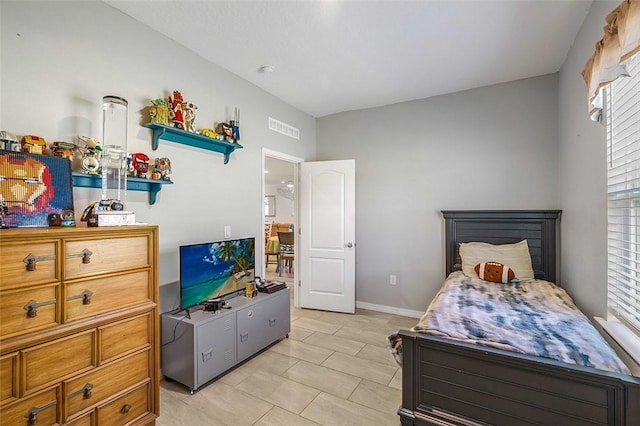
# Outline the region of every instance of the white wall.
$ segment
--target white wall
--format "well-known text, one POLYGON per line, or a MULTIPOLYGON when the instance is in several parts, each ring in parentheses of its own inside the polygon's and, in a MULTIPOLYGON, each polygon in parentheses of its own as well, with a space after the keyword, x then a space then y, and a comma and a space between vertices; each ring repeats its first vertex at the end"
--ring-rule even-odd
POLYGON ((558 165, 560 205, 563 211, 561 235, 562 282, 587 316, 604 316, 606 311, 607 264, 606 128, 600 124, 590 121, 587 113, 586 88, 581 72, 588 58, 593 54, 596 41, 602 38, 606 15, 620 3, 595 1, 581 29, 559 74, 559 158, 558 165))
POLYGON ((356 159, 357 270, 356 299, 362 302, 423 312, 445 277, 442 209, 556 209, 560 206, 557 188, 558 165, 557 134, 557 75, 554 74, 378 108, 336 114, 318 119, 318 160, 356 159), (398 275, 398 286, 389 286, 389 274, 398 275))
MULTIPOLYGON (((224 238, 224 225, 231 225, 233 237, 255 236, 262 239, 262 147, 306 159, 315 159, 316 123, 314 118, 296 109, 215 65, 105 4, 100 2, 45 2, 0 2, 1 33, 0 128, 20 135, 33 134, 44 137, 47 141, 70 140, 79 134, 101 138, 101 100, 104 95, 122 96, 129 101, 129 126, 128 147, 131 152, 142 151, 153 157, 168 157, 172 160, 174 184, 164 186, 155 205, 148 205, 148 194, 140 192, 128 192, 129 209, 135 211, 137 220, 160 225, 160 283, 166 287, 161 290, 163 311, 177 306, 178 245, 224 238), (223 155, 169 142, 161 142, 158 150, 152 153, 150 131, 140 125, 146 121, 141 112, 156 97, 166 97, 172 90, 180 90, 185 98, 198 106, 197 128, 212 127, 215 122, 230 119, 235 106, 241 109, 241 143, 245 148, 233 152, 229 164, 223 165, 223 155), (266 129, 269 115, 301 129, 301 140, 297 141, 266 129)), ((74 188, 76 219, 85 206, 101 196, 98 189, 74 188)), ((224 53, 225 40, 215 40, 221 52, 224 53)))

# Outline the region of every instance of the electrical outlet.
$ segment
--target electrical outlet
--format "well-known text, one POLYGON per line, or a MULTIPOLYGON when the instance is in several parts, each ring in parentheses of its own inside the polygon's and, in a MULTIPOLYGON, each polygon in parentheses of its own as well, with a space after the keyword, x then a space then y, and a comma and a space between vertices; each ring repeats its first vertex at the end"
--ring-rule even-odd
POLYGON ((231 226, 228 225, 224 227, 224 234, 225 238, 231 238, 231 226))
POLYGON ((394 286, 397 285, 397 276, 393 274, 391 274, 390 277, 390 282, 389 280, 390 285, 394 286))

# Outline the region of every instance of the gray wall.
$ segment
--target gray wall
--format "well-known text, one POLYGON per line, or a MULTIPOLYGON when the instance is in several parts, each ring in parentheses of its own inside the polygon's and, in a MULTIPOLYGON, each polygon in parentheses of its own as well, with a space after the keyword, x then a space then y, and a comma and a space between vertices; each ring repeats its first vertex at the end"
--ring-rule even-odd
POLYGON ((590 316, 604 316, 606 311, 607 265, 606 140, 606 130, 603 125, 589 120, 587 112, 586 89, 581 72, 588 58, 593 54, 596 41, 602 38, 605 16, 620 3, 595 1, 559 74, 559 158, 558 163, 560 206, 563 211, 561 237, 562 281, 581 309, 590 316))
MULTIPOLYGON (((619 2, 595 2, 559 76, 551 75, 385 107, 330 116, 318 120, 318 159, 354 158, 357 170, 357 300, 421 312, 435 292, 444 273, 441 209, 516 208, 562 208, 562 282, 586 313, 603 315, 606 304, 606 181, 604 128, 586 118, 585 90, 580 71, 601 35, 605 16, 619 2), (389 274, 398 274, 398 286, 389 286, 389 274)), ((261 147, 306 159, 315 159, 316 120, 216 66, 108 6, 98 2, 0 2, 0 129, 20 134, 37 134, 51 141, 68 139, 80 133, 101 138, 100 98, 107 94, 121 95, 130 101, 129 148, 157 157, 169 156, 173 161, 175 185, 164 187, 155 206, 148 205, 146 193, 129 192, 129 202, 139 221, 160 224, 160 280, 163 287, 163 306, 171 308, 176 302, 174 281, 178 279, 178 244, 223 237, 223 225, 231 225, 233 236, 262 235, 261 147), (234 106, 242 109, 242 150, 235 151, 229 164, 223 165, 221 155, 166 142, 152 153, 149 131, 140 126, 141 111, 152 99, 177 89, 199 106, 198 128, 229 118, 234 106), (268 115, 300 128, 303 140, 296 141, 265 129, 268 115)), ((100 195, 97 190, 74 189, 77 211, 100 195)))
MULTIPOLYGON (((155 205, 149 205, 147 193, 128 191, 128 208, 134 211, 138 221, 158 224, 160 228, 160 279, 163 310, 175 307, 179 301, 175 283, 179 278, 178 248, 180 244, 223 239, 225 225, 231 225, 233 237, 255 236, 261 239, 264 232, 262 213, 262 147, 306 159, 315 159, 316 123, 314 118, 286 104, 244 80, 226 71, 107 5, 100 2, 0 2, 2 66, 0 76, 0 128, 20 135, 31 134, 42 136, 48 141, 71 140, 78 134, 102 138, 101 103, 103 95, 119 95, 129 100, 129 151, 146 153, 152 157, 168 157, 172 160, 174 185, 164 186, 155 205), (245 147, 234 152, 228 165, 223 165, 223 155, 169 142, 161 142, 158 151, 151 151, 150 131, 139 124, 146 122, 141 111, 154 99, 167 96, 172 90, 180 90, 185 98, 198 106, 197 128, 213 127, 215 122, 230 119, 235 107, 241 108, 241 144, 245 147), (301 140, 297 141, 266 129, 269 115, 301 129, 301 140)), ((76 217, 89 202, 100 198, 99 189, 74 188, 76 217)), ((224 50, 224 41, 218 41, 220 49, 224 50)))
POLYGON ((342 113, 318 119, 318 160, 353 158, 356 162, 357 268, 356 299, 361 302, 422 312, 441 284, 444 274, 442 209, 557 209, 560 205, 557 187, 558 154, 557 146, 557 100, 558 82, 555 74, 378 108, 342 113), (389 285, 389 274, 398 275, 398 286, 389 285))

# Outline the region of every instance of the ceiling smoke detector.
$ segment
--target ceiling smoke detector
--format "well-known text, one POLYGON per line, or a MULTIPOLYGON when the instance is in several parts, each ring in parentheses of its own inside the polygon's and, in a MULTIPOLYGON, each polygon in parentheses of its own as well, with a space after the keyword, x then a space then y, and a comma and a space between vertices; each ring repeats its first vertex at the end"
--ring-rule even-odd
POLYGON ((258 68, 258 72, 264 74, 269 74, 273 72, 274 71, 274 67, 270 65, 263 65, 258 68))

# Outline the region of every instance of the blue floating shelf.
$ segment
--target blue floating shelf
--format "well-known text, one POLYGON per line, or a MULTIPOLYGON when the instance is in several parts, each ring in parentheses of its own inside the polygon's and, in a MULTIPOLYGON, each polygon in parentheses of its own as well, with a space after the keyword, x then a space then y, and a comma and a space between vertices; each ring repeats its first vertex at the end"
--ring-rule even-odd
MULTIPOLYGON (((156 201, 157 193, 162 189, 162 185, 173 184, 173 181, 155 180, 141 178, 127 177, 127 190, 142 191, 149 192, 149 202, 152 206, 156 201)), ((74 187, 102 188, 102 184, 101 175, 93 174, 88 174, 77 172, 72 172, 72 183, 74 187)))
POLYGON ((149 123, 144 126, 153 130, 152 142, 152 149, 155 150, 159 147, 159 140, 161 139, 220 153, 224 154, 224 164, 228 163, 231 153, 236 149, 244 148, 241 145, 224 141, 195 133, 185 131, 177 128, 155 123, 149 123))

